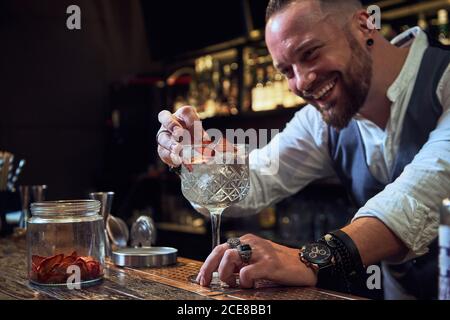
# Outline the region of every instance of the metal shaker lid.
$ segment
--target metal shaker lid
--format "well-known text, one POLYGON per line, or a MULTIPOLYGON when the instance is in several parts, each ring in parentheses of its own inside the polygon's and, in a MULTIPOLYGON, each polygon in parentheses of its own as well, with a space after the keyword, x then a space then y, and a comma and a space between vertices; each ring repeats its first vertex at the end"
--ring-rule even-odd
POLYGON ((115 265, 125 267, 160 267, 175 264, 177 260, 177 254, 178 250, 174 248, 166 247, 142 247, 138 248, 124 248, 113 251, 112 255, 112 259, 115 265))

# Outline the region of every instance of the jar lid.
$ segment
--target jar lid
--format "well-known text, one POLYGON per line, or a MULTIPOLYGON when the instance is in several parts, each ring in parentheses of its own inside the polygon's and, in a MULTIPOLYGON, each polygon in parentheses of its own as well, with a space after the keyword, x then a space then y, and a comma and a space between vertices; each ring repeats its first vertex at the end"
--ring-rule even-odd
POLYGON ((174 248, 166 247, 142 247, 140 248, 126 248, 120 249, 113 251, 112 255, 112 259, 115 265, 123 267, 160 267, 175 264, 177 260, 177 254, 178 250, 174 248))
POLYGON ((48 201, 36 202, 31 204, 31 210, 33 214, 47 215, 48 214, 77 214, 89 212, 98 213, 100 209, 100 202, 96 200, 65 200, 61 201, 48 201))

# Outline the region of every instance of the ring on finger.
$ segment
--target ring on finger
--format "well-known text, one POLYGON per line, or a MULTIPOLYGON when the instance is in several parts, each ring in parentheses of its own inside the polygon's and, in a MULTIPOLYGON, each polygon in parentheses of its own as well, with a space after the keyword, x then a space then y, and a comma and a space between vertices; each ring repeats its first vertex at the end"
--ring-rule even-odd
POLYGON ((227 241, 227 243, 230 249, 236 249, 241 243, 240 239, 238 238, 229 238, 227 241))
POLYGON ((248 264, 249 264, 250 261, 252 256, 252 249, 250 245, 248 244, 240 244, 236 248, 241 258, 243 263, 248 264))

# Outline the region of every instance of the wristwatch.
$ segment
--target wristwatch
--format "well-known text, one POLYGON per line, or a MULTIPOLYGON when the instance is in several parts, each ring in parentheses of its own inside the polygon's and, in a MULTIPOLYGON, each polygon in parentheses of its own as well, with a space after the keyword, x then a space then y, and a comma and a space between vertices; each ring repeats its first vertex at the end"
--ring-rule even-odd
POLYGON ((330 248, 324 243, 315 242, 306 245, 301 248, 299 254, 300 259, 307 267, 312 268, 315 272, 325 268, 335 265, 335 259, 333 254, 330 248))
POLYGON ((306 245, 301 248, 299 254, 301 261, 316 272, 318 281, 316 287, 329 289, 333 290, 350 293, 362 288, 365 283, 361 276, 364 272, 364 267, 362 263, 360 255, 356 246, 352 240, 347 234, 340 230, 336 230, 327 234, 315 242, 306 245))

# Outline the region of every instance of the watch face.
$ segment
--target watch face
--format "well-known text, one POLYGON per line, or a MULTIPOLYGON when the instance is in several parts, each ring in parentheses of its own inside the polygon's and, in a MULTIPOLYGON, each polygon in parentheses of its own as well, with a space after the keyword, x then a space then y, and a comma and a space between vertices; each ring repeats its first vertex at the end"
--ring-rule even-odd
POLYGON ((308 261, 313 264, 317 264, 319 266, 324 266, 331 262, 332 254, 330 248, 324 244, 318 243, 312 243, 303 247, 302 253, 302 257, 308 261))

